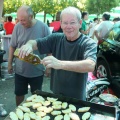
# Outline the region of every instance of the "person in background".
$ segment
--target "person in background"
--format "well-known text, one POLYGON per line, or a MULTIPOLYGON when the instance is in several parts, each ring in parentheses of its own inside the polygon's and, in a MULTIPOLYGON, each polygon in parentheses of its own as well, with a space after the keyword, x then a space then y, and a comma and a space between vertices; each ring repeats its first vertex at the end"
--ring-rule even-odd
POLYGON ((95 32, 94 33, 98 41, 98 44, 101 44, 103 42, 103 38, 107 38, 107 36, 109 32, 112 28, 114 23, 111 21, 110 20, 110 16, 109 12, 104 12, 102 16, 102 22, 95 28, 95 32))
POLYGON ((53 29, 53 32, 62 32, 62 31, 60 23, 60 15, 61 11, 57 12, 56 16, 56 20, 52 22, 51 22, 49 26, 51 27, 55 27, 53 29))
POLYGON ((120 17, 115 17, 113 20, 114 23, 118 22, 119 20, 120 22, 120 17))
POLYGON ((4 25, 7 21, 8 17, 6 16, 4 16, 3 19, 3 27, 4 25))
POLYGON ((86 21, 87 21, 89 17, 89 13, 85 11, 86 12, 82 12, 82 25, 80 29, 80 32, 86 35, 88 35, 91 27, 90 25, 87 29, 87 25, 86 21))
POLYGON ((99 22, 98 18, 94 18, 92 23, 90 23, 91 29, 90 27, 89 36, 90 37, 94 39, 94 31, 96 24, 97 26, 99 22))
POLYGON ((63 33, 55 33, 48 36, 44 38, 39 38, 35 40, 30 40, 24 45, 20 48, 19 57, 19 58, 23 58, 31 53, 33 51, 38 49, 41 54, 45 54, 52 53, 52 56, 48 56, 44 58, 41 62, 47 68, 51 68, 51 76, 50 87, 53 92, 53 93, 62 95, 66 96, 83 100, 86 100, 86 84, 88 76, 88 72, 93 72, 95 67, 96 61, 97 45, 95 41, 92 39, 81 33, 80 32, 79 30, 81 26, 81 15, 80 10, 74 7, 66 7, 61 13, 60 17, 61 27, 63 31, 63 33))
POLYGON ((49 20, 47 20, 47 24, 49 27, 50 22, 49 24, 49 20))
MULTIPOLYGON (((13 55, 15 50, 25 44, 26 44, 29 39, 33 39, 42 38, 50 34, 50 32, 48 26, 44 23, 40 21, 33 18, 33 12, 31 7, 27 6, 22 6, 18 9, 17 13, 17 17, 19 21, 20 22, 16 24, 12 35, 9 51, 8 68, 8 72, 11 74, 13 71, 12 63, 13 61, 14 55, 13 55)), ((42 88, 43 79, 45 68, 42 64, 36 65, 30 64, 26 62, 22 61, 17 58, 15 58, 15 87, 16 103, 17 107, 24 99, 24 95, 28 93, 28 85, 30 85, 30 88, 32 93, 36 90, 41 90, 42 88)), ((37 55, 42 59, 43 59, 44 55, 40 55, 38 51, 39 50, 36 50, 32 52, 37 55)))
POLYGON ((119 41, 120 43, 120 18, 119 17, 115 17, 113 20, 114 24, 112 29, 111 30, 108 35, 108 39, 115 40, 115 41, 119 41))
POLYGON ((18 18, 15 18, 15 23, 16 25, 19 21, 18 18))
POLYGON ((4 25, 4 28, 6 32, 6 35, 12 34, 15 24, 12 22, 12 16, 8 16, 7 21, 4 25))

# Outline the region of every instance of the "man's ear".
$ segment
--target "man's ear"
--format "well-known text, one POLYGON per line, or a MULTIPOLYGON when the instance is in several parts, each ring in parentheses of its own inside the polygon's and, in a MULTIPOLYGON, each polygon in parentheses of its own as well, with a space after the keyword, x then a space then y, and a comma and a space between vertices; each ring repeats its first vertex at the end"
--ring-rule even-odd
POLYGON ((31 15, 29 15, 29 20, 32 20, 33 18, 33 16, 31 15))
POLYGON ((80 20, 80 26, 82 24, 82 20, 80 20))

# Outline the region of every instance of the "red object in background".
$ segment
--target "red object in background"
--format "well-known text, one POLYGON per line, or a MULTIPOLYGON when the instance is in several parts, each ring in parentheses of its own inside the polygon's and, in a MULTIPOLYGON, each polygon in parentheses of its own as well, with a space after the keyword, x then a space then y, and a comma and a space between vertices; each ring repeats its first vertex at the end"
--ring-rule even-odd
POLYGON ((103 41, 104 40, 98 40, 98 45, 100 45, 103 41))
MULTIPOLYGON (((94 73, 90 72, 88 74, 88 81, 94 80, 98 79, 92 74, 94 73)), ((115 95, 114 91, 110 88, 107 89, 102 92, 104 93, 108 93, 114 95, 115 95)))
POLYGON ((7 22, 4 24, 4 28, 6 32, 6 35, 11 34, 12 34, 15 24, 11 22, 7 22))
POLYGON ((55 21, 50 23, 50 27, 54 27, 54 31, 58 31, 60 28, 60 21, 55 21))
POLYGON ((88 74, 88 81, 92 80, 96 80, 97 78, 92 74, 94 73, 90 72, 88 74))
POLYGON ((110 88, 107 89, 102 92, 104 93, 108 93, 114 95, 115 95, 114 91, 110 88))

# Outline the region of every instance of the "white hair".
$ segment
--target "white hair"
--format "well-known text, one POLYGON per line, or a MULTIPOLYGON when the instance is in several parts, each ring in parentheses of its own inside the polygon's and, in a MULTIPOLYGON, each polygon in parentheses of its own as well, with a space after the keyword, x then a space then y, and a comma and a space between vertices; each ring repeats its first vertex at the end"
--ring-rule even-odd
POLYGON ((63 10, 62 11, 60 17, 61 22, 62 20, 62 15, 66 13, 71 14, 76 16, 79 22, 81 19, 81 13, 79 9, 75 7, 70 6, 68 7, 63 10))
POLYGON ((26 11, 28 15, 34 16, 33 15, 33 11, 31 7, 27 5, 25 5, 21 6, 18 10, 19 11, 24 11, 22 12, 26 11))

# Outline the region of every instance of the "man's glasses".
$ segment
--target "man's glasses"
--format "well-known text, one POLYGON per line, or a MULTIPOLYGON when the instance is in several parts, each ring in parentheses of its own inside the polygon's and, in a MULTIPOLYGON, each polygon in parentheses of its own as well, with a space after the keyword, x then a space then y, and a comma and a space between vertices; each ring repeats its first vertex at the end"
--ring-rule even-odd
POLYGON ((67 22, 63 22, 61 23, 65 26, 70 25, 70 26, 74 26, 79 23, 74 21, 69 23, 67 22))

